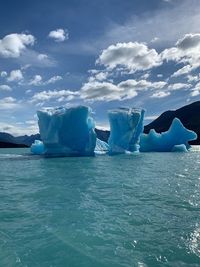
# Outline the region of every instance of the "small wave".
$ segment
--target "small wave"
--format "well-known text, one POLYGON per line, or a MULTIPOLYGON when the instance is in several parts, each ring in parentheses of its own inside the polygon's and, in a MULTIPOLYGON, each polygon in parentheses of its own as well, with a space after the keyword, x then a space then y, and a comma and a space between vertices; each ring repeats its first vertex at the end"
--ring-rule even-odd
POLYGON ((16 160, 31 159, 36 159, 41 158, 41 156, 35 155, 28 153, 24 154, 0 154, 0 158, 1 162, 3 160, 16 160))
POLYGON ((193 152, 200 152, 200 145, 193 145, 192 147, 191 145, 190 151, 193 152))
POLYGON ((198 225, 197 225, 196 229, 191 233, 189 240, 189 247, 190 251, 199 257, 200 257, 200 229, 198 225))
POLYGON ((186 175, 181 173, 175 173, 175 176, 178 177, 182 178, 186 177, 186 175))
POLYGON ((17 158, 22 157, 25 155, 15 154, 0 154, 0 158, 17 158))

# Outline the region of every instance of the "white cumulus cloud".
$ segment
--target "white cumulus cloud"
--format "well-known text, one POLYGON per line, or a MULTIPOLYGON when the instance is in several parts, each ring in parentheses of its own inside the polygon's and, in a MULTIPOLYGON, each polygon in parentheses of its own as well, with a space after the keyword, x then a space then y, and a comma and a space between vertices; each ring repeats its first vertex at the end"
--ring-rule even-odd
POLYGON ((156 89, 162 89, 167 83, 163 81, 156 82, 152 82, 145 80, 141 80, 137 81, 133 79, 128 79, 130 80, 123 81, 118 84, 118 86, 125 89, 126 88, 131 90, 133 87, 135 90, 139 90, 156 89))
POLYGON ((102 52, 97 61, 97 63, 105 66, 110 69, 113 69, 117 67, 122 67, 127 70, 131 72, 134 72, 138 70, 146 70, 156 66, 158 66, 163 62, 161 62, 159 54, 157 53, 155 49, 149 49, 146 44, 142 43, 134 42, 129 42, 127 43, 117 43, 116 45, 112 45, 110 46, 102 52))
POLYGON ((58 75, 56 76, 54 76, 50 78, 50 79, 45 82, 45 84, 53 84, 58 81, 62 80, 62 77, 58 75))
POLYGON ((7 35, 2 39, 0 39, 0 56, 8 58, 11 57, 11 58, 15 58, 19 57, 22 51, 29 45, 33 45, 35 41, 35 37, 33 35, 29 34, 25 34, 21 33, 21 34, 14 33, 12 34, 7 35))
POLYGON ((7 79, 9 82, 18 81, 24 80, 23 79, 23 75, 20 69, 16 69, 18 70, 12 70, 10 73, 10 74, 7 79))
POLYGON ((30 80, 29 85, 40 86, 48 85, 49 84, 53 84, 57 82, 58 81, 62 80, 62 77, 58 75, 56 76, 54 76, 45 81, 43 81, 43 79, 41 75, 36 75, 33 77, 34 78, 30 80))
POLYGON ((174 74, 170 77, 176 77, 190 73, 193 69, 193 67, 192 66, 188 64, 188 65, 185 66, 173 73, 174 74))
POLYGON ((160 92, 156 92, 152 94, 151 98, 162 98, 166 97, 170 95, 170 92, 158 91, 160 92))
POLYGON ((39 75, 35 75, 31 81, 30 80, 29 85, 32 85, 37 86, 41 85, 42 81, 42 77, 39 75))
POLYGON ((0 92, 1 90, 6 91, 11 91, 12 90, 10 86, 3 84, 4 85, 0 85, 0 92))
POLYGON ((198 75, 187 75, 187 78, 188 82, 196 82, 200 80, 200 74, 198 75))
POLYGON ((79 92, 76 91, 76 92, 68 90, 51 90, 47 91, 44 91, 34 94, 31 100, 32 103, 39 102, 45 102, 51 100, 58 100, 58 102, 64 101, 64 100, 68 101, 73 99, 75 96, 79 95, 79 92))
POLYGON ((61 28, 59 29, 55 29, 57 30, 50 31, 48 37, 53 39, 57 42, 62 42, 68 39, 69 37, 68 31, 61 28))
POLYGON ((190 95, 193 97, 200 95, 200 82, 196 84, 192 91, 190 95))
MULTIPOLYGON (((93 81, 95 82, 91 82, 85 83, 81 89, 80 94, 81 92, 81 98, 85 99, 83 100, 94 101, 104 101, 121 100, 123 89, 122 89, 115 85, 109 82, 103 82, 93 81)), ((134 94, 137 95, 137 94, 134 90, 134 94)))
POLYGON ((169 90, 174 90, 187 89, 191 87, 192 85, 191 84, 179 83, 173 83, 175 84, 170 84, 168 87, 169 90))
POLYGON ((110 82, 88 81, 90 82, 84 84, 81 89, 80 92, 80 97, 85 100, 93 102, 94 101, 109 101, 118 100, 120 101, 133 98, 137 96, 139 91, 149 90, 147 89, 153 90, 162 89, 165 85, 166 87, 166 82, 161 81, 157 82, 152 82, 144 80, 140 80, 138 81, 133 79, 129 79, 127 80, 119 82, 121 83, 115 84, 114 84, 110 82))
POLYGON ((7 76, 7 72, 6 71, 2 71, 1 73, 0 71, 0 75, 3 79, 4 78, 7 76))
POLYGON ((5 111, 9 110, 19 108, 20 106, 16 99, 12 97, 7 97, 0 99, 0 110, 7 110, 5 111))
POLYGON ((185 34, 183 38, 178 40, 175 45, 175 46, 168 49, 165 49, 161 54, 162 59, 165 60, 169 61, 170 60, 178 62, 187 64, 187 65, 177 72, 172 75, 174 76, 178 76, 182 74, 190 72, 190 71, 195 69, 200 66, 200 33, 192 33, 188 34, 185 34))
POLYGON ((44 54, 38 54, 38 57, 37 55, 38 60, 42 61, 48 59, 48 55, 44 54))
POLYGON ((39 131, 37 123, 33 125, 29 125, 26 128, 23 122, 19 122, 14 124, 2 122, 0 122, 0 128, 2 131, 7 132, 13 135, 13 136, 17 136, 28 135, 26 134, 30 135, 35 133, 35 135, 39 131))

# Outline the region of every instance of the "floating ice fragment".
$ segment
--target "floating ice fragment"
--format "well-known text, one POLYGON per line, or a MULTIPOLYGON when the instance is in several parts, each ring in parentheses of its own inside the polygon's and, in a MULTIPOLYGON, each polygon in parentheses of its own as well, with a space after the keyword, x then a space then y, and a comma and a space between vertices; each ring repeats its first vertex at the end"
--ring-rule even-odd
POLYGON ((183 144, 179 144, 181 145, 174 145, 171 151, 174 152, 188 152, 188 151, 185 145, 183 144))
POLYGON ((31 146, 31 151, 33 154, 40 155, 44 153, 44 146, 43 142, 39 140, 35 140, 35 141, 31 146))
POLYGON ((185 128, 181 122, 178 118, 175 118, 172 123, 168 131, 167 131, 163 133, 158 133, 153 129, 150 130, 149 134, 142 134, 140 140, 140 151, 145 152, 153 151, 160 152, 170 152, 179 149, 180 152, 180 149, 185 150, 186 147, 187 151, 190 147, 188 141, 194 140, 197 138, 197 134, 194 132, 185 128), (182 145, 178 147, 177 145, 182 145), (183 145, 185 146, 184 148, 183 145))

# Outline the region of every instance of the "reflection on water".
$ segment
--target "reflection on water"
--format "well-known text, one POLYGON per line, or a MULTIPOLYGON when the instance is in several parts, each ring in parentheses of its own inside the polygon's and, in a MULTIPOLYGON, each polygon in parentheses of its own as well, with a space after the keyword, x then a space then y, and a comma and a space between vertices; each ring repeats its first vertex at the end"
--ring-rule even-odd
POLYGON ((192 253, 193 253, 200 257, 200 227, 198 223, 197 222, 196 227, 192 233, 190 235, 188 245, 191 252, 192 253))

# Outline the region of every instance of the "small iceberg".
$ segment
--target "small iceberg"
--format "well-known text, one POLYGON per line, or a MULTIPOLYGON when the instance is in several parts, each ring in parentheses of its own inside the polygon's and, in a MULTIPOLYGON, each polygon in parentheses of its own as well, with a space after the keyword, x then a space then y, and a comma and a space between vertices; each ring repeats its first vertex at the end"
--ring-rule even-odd
POLYGON ((36 155, 40 155, 44 154, 45 149, 44 146, 43 142, 39 140, 35 140, 33 144, 31 146, 31 152, 36 155))
POLYGON ((157 133, 154 129, 150 130, 149 134, 142 134, 140 140, 140 151, 143 152, 148 152, 152 151, 157 152, 171 152, 171 151, 175 152, 179 151, 183 152, 187 151, 190 147, 189 143, 187 142, 197 139, 197 134, 193 131, 189 130, 183 126, 181 122, 178 118, 174 118, 174 119, 168 131, 161 133, 157 133))

